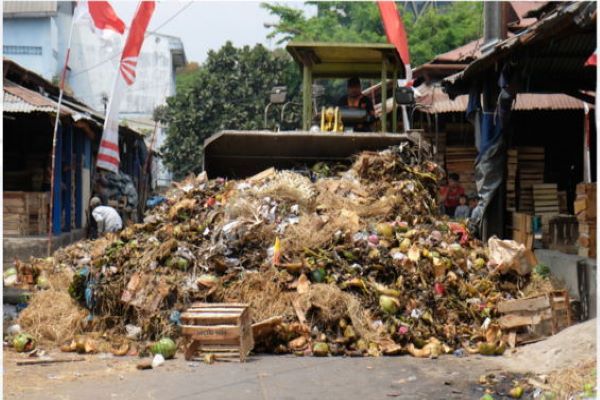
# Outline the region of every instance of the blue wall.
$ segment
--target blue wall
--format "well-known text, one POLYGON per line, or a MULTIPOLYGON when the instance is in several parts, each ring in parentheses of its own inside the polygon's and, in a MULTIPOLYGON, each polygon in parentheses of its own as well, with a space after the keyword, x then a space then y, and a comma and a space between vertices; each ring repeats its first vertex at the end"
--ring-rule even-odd
POLYGON ((54 29, 50 28, 54 22, 49 16, 44 18, 19 18, 3 19, 3 46, 26 46, 41 47, 42 55, 16 54, 11 54, 3 51, 4 57, 13 60, 22 66, 35 72, 50 80, 58 73, 59 69, 57 61, 57 49, 56 24, 54 29))

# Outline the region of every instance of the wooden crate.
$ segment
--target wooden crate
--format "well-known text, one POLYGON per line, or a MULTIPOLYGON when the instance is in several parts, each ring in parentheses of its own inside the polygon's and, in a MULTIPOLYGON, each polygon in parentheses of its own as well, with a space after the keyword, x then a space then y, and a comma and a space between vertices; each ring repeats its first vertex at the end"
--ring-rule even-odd
POLYGON ((548 247, 553 250, 557 250, 569 254, 578 254, 578 222, 575 216, 569 215, 559 215, 550 219, 549 226, 549 243, 548 247))
POLYGON ((524 213, 514 212, 512 214, 512 239, 519 243, 523 244, 527 249, 531 249, 533 247, 534 237, 532 229, 532 215, 524 213))
POLYGON ((581 183, 577 185, 576 192, 577 195, 574 204, 574 211, 579 221, 584 222, 596 221, 596 183, 581 183))
POLYGON ((499 321, 500 327, 504 332, 508 334, 508 343, 512 347, 518 344, 523 344, 539 340, 554 334, 571 325, 570 302, 567 290, 549 292, 543 295, 522 299, 509 300, 498 303, 498 313, 503 314, 499 321))
POLYGON ((579 245, 578 255, 584 257, 595 258, 597 253, 596 252, 597 240, 596 242, 597 230, 596 232, 597 227, 595 222, 588 223, 579 221, 579 228, 578 247, 579 245))
POLYGON ((49 194, 45 192, 35 192, 5 191, 3 194, 3 208, 4 228, 3 230, 6 235, 16 235, 20 236, 27 235, 35 235, 47 233, 48 225, 49 203, 49 194))
POLYGON ((252 349, 254 345, 249 305, 237 303, 195 303, 181 315, 182 324, 182 334, 190 339, 185 355, 186 360, 192 360, 197 356, 201 357, 207 354, 213 354, 216 359, 237 360, 244 362, 252 349))

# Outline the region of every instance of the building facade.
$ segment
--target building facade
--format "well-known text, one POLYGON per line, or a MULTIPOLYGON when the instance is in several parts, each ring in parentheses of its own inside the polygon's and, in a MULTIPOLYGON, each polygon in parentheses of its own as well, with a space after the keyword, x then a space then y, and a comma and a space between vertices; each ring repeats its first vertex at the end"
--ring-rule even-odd
MULTIPOLYGON (((182 41, 178 38, 151 32, 144 42, 138 62, 136 81, 127 91, 121 103, 120 114, 121 121, 131 127, 145 134, 148 146, 152 145, 154 133, 156 128, 153 150, 159 151, 166 138, 166 127, 160 124, 156 127, 153 118, 155 108, 165 104, 168 97, 175 95, 176 89, 176 69, 185 65, 186 59, 182 41)), ((121 46, 117 43, 103 43, 85 26, 76 26, 73 36, 69 83, 77 97, 97 110, 104 110, 110 97, 117 69, 121 46)), ((155 158, 152 167, 155 172, 152 184, 154 188, 168 186, 171 181, 171 173, 159 158, 155 158)))
MULTIPOLYGON (((3 3, 4 42, 3 53, 5 57, 40 75, 47 80, 57 82, 60 76, 65 57, 74 10, 75 2, 9 1, 3 3)), ((153 113, 156 107, 165 104, 167 98, 174 95, 176 88, 175 79, 176 69, 185 65, 186 60, 183 43, 176 37, 149 32, 141 51, 138 63, 136 81, 127 91, 120 108, 120 118, 123 123, 145 134, 148 147, 154 142, 152 149, 158 153, 166 137, 166 127, 158 124, 154 140, 155 124, 153 120, 153 113)), ((125 40, 125 35, 119 40, 108 43, 92 32, 89 26, 76 24, 73 29, 70 59, 67 72, 67 89, 79 100, 97 112, 104 113, 111 94, 121 50, 125 40)), ((159 157, 155 157, 150 169, 154 171, 152 184, 154 188, 168 186, 171 181, 171 174, 159 157)))
POLYGON ((36 72, 46 79, 51 81, 59 77, 64 62, 70 26, 74 9, 75 2, 67 1, 4 1, 3 6, 3 56, 28 69, 36 72))

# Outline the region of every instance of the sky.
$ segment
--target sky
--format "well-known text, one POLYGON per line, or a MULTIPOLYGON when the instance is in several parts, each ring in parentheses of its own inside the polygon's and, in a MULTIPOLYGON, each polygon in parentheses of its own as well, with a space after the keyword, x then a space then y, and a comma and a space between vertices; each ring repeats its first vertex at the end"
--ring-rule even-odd
MULTIPOLYGON (((157 6, 151 21, 149 29, 154 31, 158 27, 158 33, 176 36, 182 40, 188 61, 204 62, 208 51, 212 49, 218 49, 229 39, 235 46, 252 45, 260 43, 271 49, 276 47, 276 40, 267 40, 268 29, 263 26, 264 22, 276 22, 277 18, 269 14, 267 10, 260 7, 261 2, 255 1, 164 1, 157 1, 157 6), (160 27, 172 17, 165 25, 160 27)), ((137 1, 112 1, 113 8, 125 23, 129 25, 137 6, 137 1)), ((304 8, 310 15, 312 7, 304 6, 302 2, 286 2, 289 6, 304 8)))

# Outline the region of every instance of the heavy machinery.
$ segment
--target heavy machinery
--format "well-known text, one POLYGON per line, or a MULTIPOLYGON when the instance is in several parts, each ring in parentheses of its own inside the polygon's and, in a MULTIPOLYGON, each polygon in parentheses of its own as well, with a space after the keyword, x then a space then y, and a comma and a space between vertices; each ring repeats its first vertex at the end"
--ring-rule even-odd
MULTIPOLYGON (((403 64, 394 46, 389 44, 369 44, 294 42, 287 44, 287 50, 301 68, 303 75, 302 130, 286 131, 224 131, 214 134, 204 142, 204 168, 210 177, 244 178, 270 167, 281 169, 303 165, 308 166, 320 161, 345 161, 358 152, 366 150, 380 150, 405 140, 410 135, 397 133, 396 81, 400 72, 404 73, 403 64), (313 96, 313 80, 327 78, 349 78, 355 76, 367 79, 381 79, 381 109, 378 132, 359 133, 345 130, 343 126, 365 120, 368 116, 364 110, 341 107, 324 108, 317 113, 313 96), (392 104, 391 121, 388 121, 388 83, 391 78, 393 83, 391 96, 392 104)), ((271 103, 285 100, 282 87, 271 94, 271 103)), ((399 99, 406 98, 405 93, 399 91, 399 99)))

